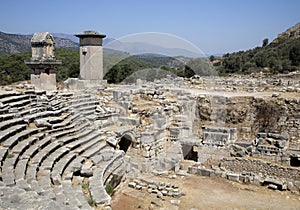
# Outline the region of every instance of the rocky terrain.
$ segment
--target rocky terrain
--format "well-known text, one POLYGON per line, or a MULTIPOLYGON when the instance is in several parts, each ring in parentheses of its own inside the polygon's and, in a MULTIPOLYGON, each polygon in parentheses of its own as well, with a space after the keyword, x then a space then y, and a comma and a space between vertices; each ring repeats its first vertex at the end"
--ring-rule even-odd
MULTIPOLYGON (((214 182, 201 182, 204 177, 216 179, 222 189, 229 193, 234 190, 224 183, 241 186, 254 186, 257 194, 271 190, 282 193, 291 199, 277 204, 284 208, 288 206, 292 208, 299 205, 300 130, 299 129, 300 94, 299 71, 285 76, 271 76, 260 74, 245 76, 219 77, 194 77, 187 79, 171 76, 151 82, 146 82, 138 79, 135 84, 111 85, 104 89, 67 90, 63 89, 49 92, 38 90, 25 82, 0 88, 0 160, 1 164, 0 183, 0 209, 109 209, 120 205, 113 195, 113 203, 111 197, 115 187, 121 184, 115 195, 123 201, 125 194, 131 203, 136 195, 146 196, 145 202, 141 201, 140 208, 165 209, 201 209, 200 205, 191 205, 190 201, 197 202, 197 192, 202 193, 191 186, 198 178, 203 187, 212 187, 214 182)), ((242 208, 261 208, 261 203, 255 202, 248 206, 242 203, 246 198, 247 192, 237 205, 242 208)), ((210 204, 206 203, 210 207, 221 208, 221 204, 207 194, 210 204)))
POLYGON ((277 39, 284 38, 288 38, 292 39, 299 38, 300 36, 300 23, 297 23, 295 26, 291 27, 284 32, 279 34, 277 38, 277 39))

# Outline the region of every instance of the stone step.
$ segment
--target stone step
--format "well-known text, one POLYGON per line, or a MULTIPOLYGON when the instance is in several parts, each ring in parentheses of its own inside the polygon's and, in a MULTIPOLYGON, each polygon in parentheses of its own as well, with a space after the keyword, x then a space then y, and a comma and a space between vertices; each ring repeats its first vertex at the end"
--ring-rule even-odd
POLYGON ((89 125, 88 123, 82 123, 80 126, 72 128, 73 129, 65 130, 52 134, 52 137, 58 139, 64 136, 69 135, 76 134, 74 133, 78 132, 83 129, 89 125))
POLYGON ((15 118, 13 119, 1 122, 0 123, 0 129, 1 131, 6 129, 12 126, 17 125, 25 124, 25 123, 24 119, 20 118, 15 118))
POLYGON ((13 154, 17 154, 21 155, 31 146, 38 141, 38 137, 32 136, 30 136, 30 137, 20 142, 14 147, 13 146, 12 152, 13 154))
POLYGON ((69 164, 66 168, 62 176, 63 178, 63 180, 71 180, 73 176, 73 173, 77 171, 80 171, 82 167, 82 165, 85 160, 85 158, 80 156, 76 156, 76 158, 70 163, 69 164))
MULTIPOLYGON (((3 161, 7 155, 8 153, 8 152, 7 148, 5 148, 1 146, 0 147, 0 166, 2 166, 3 161)), ((0 168, 2 172, 2 167, 0 167, 0 168)))
POLYGON ((71 204, 74 209, 91 209, 86 200, 82 200, 83 193, 82 190, 77 190, 72 184, 71 180, 65 180, 62 182, 62 186, 63 188, 64 194, 71 204))
MULTIPOLYGON (((44 159, 46 159, 49 154, 50 154, 59 148, 60 148, 61 145, 57 142, 52 142, 52 143, 48 145, 42 150, 41 150, 31 159, 29 164, 28 165, 27 172, 26 177, 27 175, 27 180, 29 180, 29 182, 36 179, 36 175, 38 168, 39 170, 39 165, 41 165, 44 159)), ((49 177, 50 179, 50 176, 49 177)))
POLYGON ((26 178, 25 177, 27 167, 28 159, 23 159, 19 161, 18 162, 15 168, 15 179, 17 180, 26 178))
POLYGON ((60 159, 67 154, 70 150, 67 148, 63 146, 64 147, 60 147, 52 153, 47 156, 47 157, 42 163, 40 167, 40 169, 45 170, 52 170, 53 166, 56 161, 60 159))
POLYGON ((19 95, 15 95, 1 98, 0 101, 1 103, 6 104, 11 104, 15 102, 19 102, 20 101, 29 99, 31 97, 28 95, 21 95, 21 92, 19 95))
POLYGON ((93 176, 88 180, 90 180, 90 184, 89 187, 91 195, 96 205, 110 205, 111 198, 107 193, 104 186, 103 179, 104 168, 100 167, 99 167, 94 170, 93 171, 93 176))
POLYGON ((72 136, 65 137, 56 141, 60 143, 61 147, 48 156, 41 166, 41 168, 46 169, 52 169, 53 166, 55 162, 56 162, 64 156, 71 150, 67 147, 69 143, 76 141, 76 142, 80 142, 80 139, 86 136, 92 132, 92 130, 85 130, 79 134, 72 136))
POLYGON ((2 146, 9 148, 7 149, 12 149, 14 146, 18 144, 18 142, 23 140, 24 139, 28 138, 28 137, 37 133, 38 133, 39 129, 30 128, 25 130, 24 130, 18 133, 10 138, 9 138, 2 143, 2 146))
POLYGON ((31 103, 31 100, 29 99, 25 100, 23 100, 15 102, 13 102, 9 104, 11 108, 22 108, 27 105, 31 103))
POLYGON ((69 153, 63 158, 58 161, 54 166, 51 173, 52 183, 55 185, 59 185, 61 184, 62 176, 65 170, 72 161, 76 158, 77 154, 73 153, 69 153))
POLYGON ((41 187, 44 191, 49 192, 51 192, 52 191, 50 175, 51 174, 50 170, 46 170, 42 169, 43 170, 39 170, 38 174, 37 172, 38 180, 37 178, 39 187, 41 187))
POLYGON ((77 136, 78 140, 78 141, 71 142, 71 143, 67 145, 68 148, 72 150, 79 147, 80 146, 87 144, 87 143, 96 138, 100 136, 99 135, 102 133, 97 132, 94 130, 90 130, 85 134, 87 135, 77 136))
POLYGON ((19 132, 20 132, 26 129, 27 125, 23 124, 19 125, 14 125, 5 129, 1 129, 0 134, 0 142, 4 142, 5 140, 19 132))
POLYGON ((51 136, 46 136, 46 137, 41 139, 27 149, 22 155, 21 159, 23 158, 28 159, 33 158, 38 152, 38 151, 42 149, 51 143, 52 139, 51 136))
POLYGON ((15 113, 6 113, 4 114, 0 113, 0 122, 10 120, 14 118, 15 117, 15 113))
POLYGON ((72 109, 76 109, 76 110, 80 109, 84 107, 94 107, 99 104, 99 101, 96 99, 92 99, 84 101, 83 101, 79 103, 76 102, 76 103, 73 102, 71 106, 72 109))
MULTIPOLYGON (((92 148, 87 150, 83 148, 81 148, 80 152, 84 151, 82 155, 81 156, 86 158, 90 158, 97 154, 106 147, 106 143, 104 142, 100 142, 102 143, 97 144, 97 146, 95 146, 92 148)), ((87 144, 86 147, 88 147, 87 144)))
POLYGON ((52 126, 53 128, 54 129, 63 128, 70 125, 77 120, 80 115, 79 113, 74 113, 76 114, 72 114, 67 117, 69 118, 66 118, 63 122, 56 124, 52 126))
POLYGON ((11 186, 15 185, 14 168, 14 166, 15 158, 8 158, 4 161, 2 171, 2 179, 3 183, 7 186, 11 186))
POLYGON ((60 116, 62 112, 61 110, 56 110, 58 111, 46 111, 35 113, 31 115, 28 115, 24 116, 24 121, 28 122, 29 123, 33 122, 35 119, 46 118, 44 117, 55 116, 60 116))

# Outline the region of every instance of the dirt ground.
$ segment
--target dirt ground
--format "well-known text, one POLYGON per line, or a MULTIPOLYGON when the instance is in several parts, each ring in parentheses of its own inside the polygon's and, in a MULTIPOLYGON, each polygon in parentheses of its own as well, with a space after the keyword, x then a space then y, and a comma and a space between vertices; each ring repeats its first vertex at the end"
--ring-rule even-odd
POLYGON ((204 177, 193 175, 188 175, 190 176, 180 177, 178 175, 176 179, 170 179, 166 177, 150 177, 152 180, 175 183, 179 184, 180 190, 184 190, 186 192, 186 196, 175 198, 165 197, 164 201, 156 198, 155 194, 150 194, 145 190, 140 191, 127 187, 128 181, 121 183, 112 197, 112 210, 150 209, 184 210, 217 209, 281 209, 300 209, 300 196, 292 194, 287 191, 283 192, 270 190, 265 187, 241 184, 236 182, 232 182, 225 179, 214 177, 204 177), (180 204, 171 204, 170 200, 180 200, 180 204), (155 201, 159 204, 151 204, 151 201, 155 201))

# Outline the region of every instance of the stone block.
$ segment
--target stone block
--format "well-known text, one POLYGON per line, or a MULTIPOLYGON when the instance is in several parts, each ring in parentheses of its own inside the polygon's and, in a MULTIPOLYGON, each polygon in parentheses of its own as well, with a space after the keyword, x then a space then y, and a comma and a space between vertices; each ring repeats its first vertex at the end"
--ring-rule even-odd
POLYGON ((269 189, 276 190, 278 189, 278 186, 273 184, 269 184, 268 187, 269 189))
POLYGON ((197 174, 201 176, 210 176, 212 172, 212 170, 210 170, 202 168, 198 168, 197 170, 197 174))
POLYGON ((239 174, 232 173, 228 173, 227 176, 227 178, 228 180, 238 182, 239 180, 239 174))
POLYGON ((170 203, 175 205, 179 205, 181 201, 179 200, 170 200, 170 203))

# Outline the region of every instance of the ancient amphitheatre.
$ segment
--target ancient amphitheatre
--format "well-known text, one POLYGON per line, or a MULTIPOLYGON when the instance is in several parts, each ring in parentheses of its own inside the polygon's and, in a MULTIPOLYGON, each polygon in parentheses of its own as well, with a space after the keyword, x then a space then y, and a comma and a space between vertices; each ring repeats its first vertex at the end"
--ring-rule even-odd
POLYGON ((260 74, 245 76, 219 77, 203 77, 197 76, 187 79, 169 76, 153 82, 138 80, 133 84, 125 85, 109 85, 103 80, 102 63, 102 54, 97 55, 97 64, 93 63, 93 57, 85 58, 101 50, 103 35, 90 31, 76 36, 81 39, 80 46, 81 78, 66 80, 64 89, 56 89, 55 68, 61 62, 56 60, 51 47, 55 43, 50 33, 36 34, 33 39, 32 59, 25 62, 32 68, 31 84, 25 82, 0 88, 0 154, 1 162, 0 185, 0 208, 7 209, 195 209, 299 209, 300 175, 299 167, 300 163, 300 95, 299 72, 275 76, 260 74))

